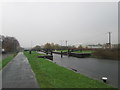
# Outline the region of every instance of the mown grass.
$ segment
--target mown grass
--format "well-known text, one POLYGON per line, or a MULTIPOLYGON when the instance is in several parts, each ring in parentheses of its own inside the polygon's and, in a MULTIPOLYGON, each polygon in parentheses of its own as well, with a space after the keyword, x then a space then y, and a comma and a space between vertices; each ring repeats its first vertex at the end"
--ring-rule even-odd
POLYGON ((37 58, 38 55, 41 55, 35 52, 32 52, 32 54, 27 53, 29 52, 24 52, 24 53, 27 57, 32 68, 36 76, 36 78, 39 84, 40 88, 112 88, 112 87, 106 84, 96 80, 94 80, 78 73, 76 73, 72 71, 58 65, 45 59, 41 58, 37 58))
MULTIPOLYGON (((89 50, 84 50, 80 51, 81 50, 77 51, 73 51, 73 53, 93 53, 95 51, 89 50)), ((60 51, 64 52, 68 52, 68 50, 57 50, 57 52, 62 52, 60 51)))
POLYGON ((0 70, 6 66, 16 55, 17 54, 13 54, 7 57, 1 61, 0 62, 0 70))
POLYGON ((55 50, 58 52, 62 52, 60 51, 64 52, 68 52, 68 50, 55 50))
POLYGON ((84 50, 80 51, 72 51, 75 53, 93 53, 94 51, 87 50, 84 50))

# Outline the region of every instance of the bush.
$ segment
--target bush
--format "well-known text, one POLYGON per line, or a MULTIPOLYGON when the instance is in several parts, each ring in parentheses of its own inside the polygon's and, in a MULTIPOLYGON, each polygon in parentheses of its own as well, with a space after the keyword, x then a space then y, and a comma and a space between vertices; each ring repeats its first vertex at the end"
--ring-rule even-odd
POLYGON ((120 49, 96 49, 94 53, 93 54, 94 57, 99 58, 108 59, 112 59, 116 60, 120 59, 120 56, 118 52, 120 51, 120 49))

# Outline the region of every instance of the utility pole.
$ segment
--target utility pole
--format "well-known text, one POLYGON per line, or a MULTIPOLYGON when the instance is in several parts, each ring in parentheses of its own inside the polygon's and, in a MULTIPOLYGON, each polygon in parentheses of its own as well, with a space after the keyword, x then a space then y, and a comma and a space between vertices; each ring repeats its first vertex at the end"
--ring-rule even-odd
POLYGON ((108 35, 109 44, 109 48, 111 48, 111 32, 108 32, 109 37, 108 35))
POLYGON ((68 41, 66 39, 66 46, 67 48, 67 43, 68 41))
POLYGON ((33 53, 32 52, 32 39, 31 42, 31 47, 29 51, 29 54, 33 53))
POLYGON ((13 40, 14 48, 14 54, 15 52, 15 40, 13 40))
POLYGON ((111 44, 111 32, 107 32, 109 33, 109 44, 111 44))
POLYGON ((62 40, 60 40, 61 44, 61 51, 62 49, 62 40))
POLYGON ((61 44, 62 47, 62 40, 60 40, 61 44))

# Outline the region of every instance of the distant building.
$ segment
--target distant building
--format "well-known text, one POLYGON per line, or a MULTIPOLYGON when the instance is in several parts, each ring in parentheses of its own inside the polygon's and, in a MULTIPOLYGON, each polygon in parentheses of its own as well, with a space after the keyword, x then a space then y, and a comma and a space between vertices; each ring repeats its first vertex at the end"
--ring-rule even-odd
POLYGON ((105 49, 108 48, 118 48, 118 44, 114 44, 106 43, 107 44, 103 44, 91 45, 87 45, 88 48, 96 49, 101 48, 105 49))
POLYGON ((95 45, 87 45, 88 48, 93 48, 91 49, 99 48, 103 48, 103 45, 99 44, 95 45))
POLYGON ((118 48, 118 44, 112 44, 111 47, 114 48, 118 48))
POLYGON ((104 48, 111 48, 111 44, 110 43, 106 43, 105 45, 104 43, 104 48))

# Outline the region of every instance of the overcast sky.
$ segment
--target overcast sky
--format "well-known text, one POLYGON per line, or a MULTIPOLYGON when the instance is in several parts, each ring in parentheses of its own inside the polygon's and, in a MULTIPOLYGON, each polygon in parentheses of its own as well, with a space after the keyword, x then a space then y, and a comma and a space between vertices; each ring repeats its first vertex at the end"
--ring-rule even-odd
POLYGON ((99 43, 103 44, 108 42, 108 32, 112 32, 112 43, 117 43, 118 41, 118 4, 114 2, 64 2, 13 2, 9 3, 6 3, 2 4, 2 34, 6 36, 12 36, 18 39, 18 40, 23 47, 31 47, 31 43, 32 41, 32 46, 45 44, 47 42, 51 42, 61 44, 61 40, 63 45, 65 45, 65 40, 67 40, 69 45, 88 44, 95 44, 99 43))

